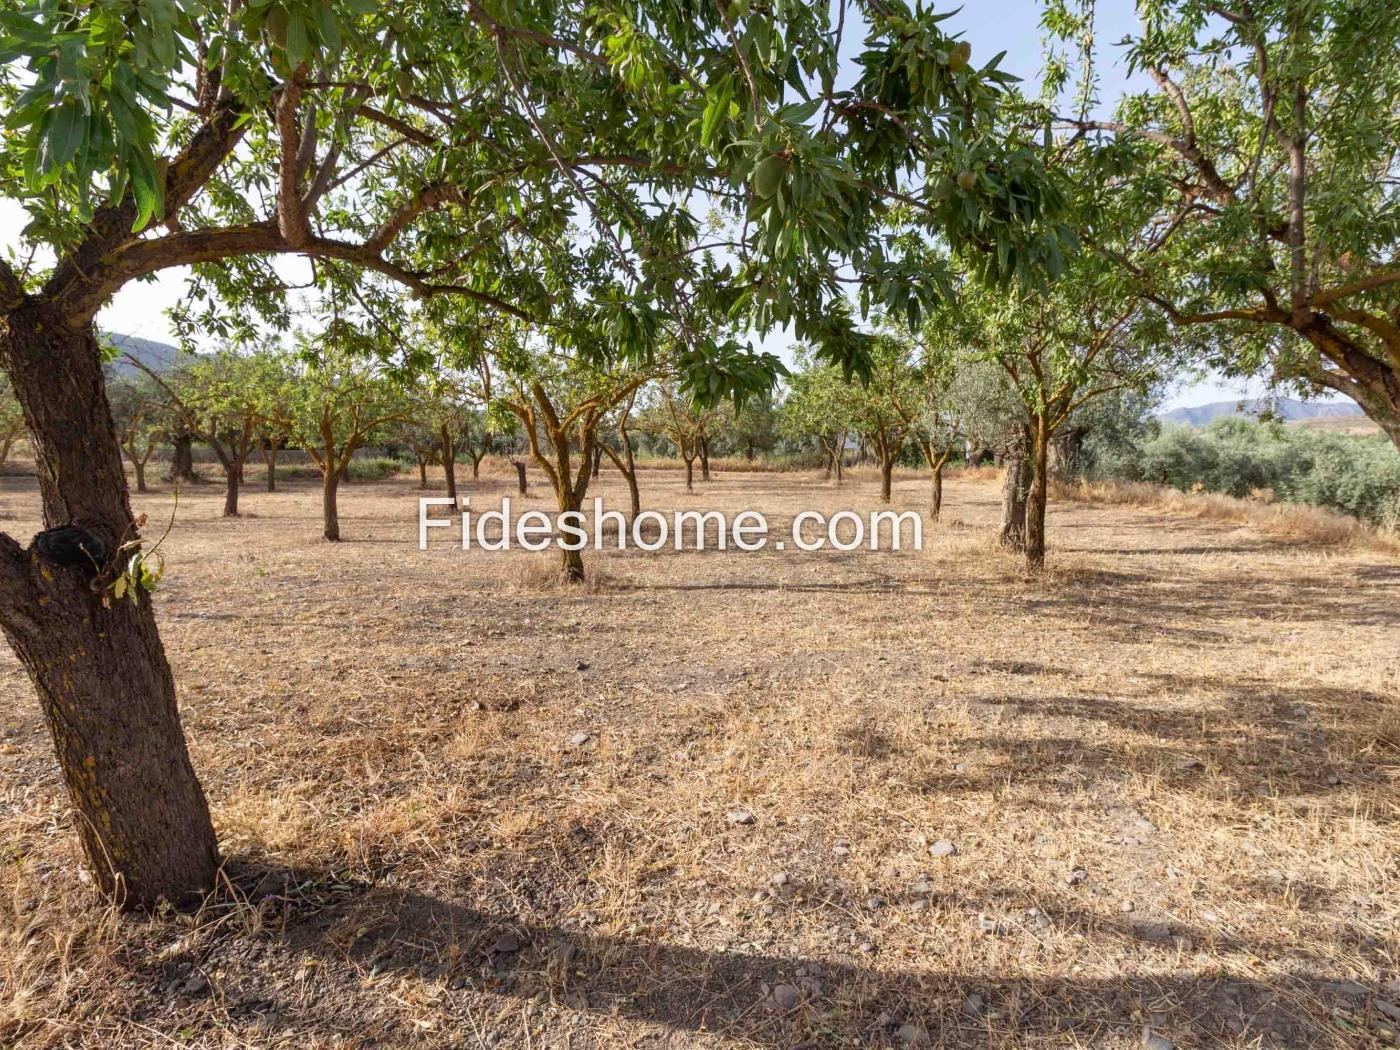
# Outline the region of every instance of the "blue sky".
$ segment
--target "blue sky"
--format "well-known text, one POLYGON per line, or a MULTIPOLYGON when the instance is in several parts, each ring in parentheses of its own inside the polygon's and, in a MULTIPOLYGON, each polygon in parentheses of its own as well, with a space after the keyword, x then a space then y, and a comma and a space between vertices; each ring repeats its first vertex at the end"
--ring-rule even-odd
MULTIPOLYGON (((1007 51, 1001 67, 1027 81, 1028 90, 1039 84, 1042 56, 1039 0, 971 0, 944 24, 970 41, 974 49, 973 61, 980 64, 999 51, 1007 51)), ((165 311, 178 300, 183 288, 184 270, 163 271, 155 281, 130 284, 102 311, 98 322, 108 330, 169 342, 171 330, 165 311)), ((1099 74, 1101 107, 1106 110, 1130 83, 1123 61, 1111 44, 1121 39, 1137 24, 1133 0, 1099 0, 1097 7, 1097 38, 1101 45, 1099 74)), ((1209 376, 1187 378, 1168 396, 1167 408, 1262 394, 1263 383, 1231 381, 1209 376)), ((9 202, 0 202, 0 226, 8 242, 23 222, 21 211, 9 202)), ((860 49, 860 34, 849 27, 843 53, 852 54, 860 49)), ((785 351, 788 340, 777 334, 763 342, 773 352, 785 351)))

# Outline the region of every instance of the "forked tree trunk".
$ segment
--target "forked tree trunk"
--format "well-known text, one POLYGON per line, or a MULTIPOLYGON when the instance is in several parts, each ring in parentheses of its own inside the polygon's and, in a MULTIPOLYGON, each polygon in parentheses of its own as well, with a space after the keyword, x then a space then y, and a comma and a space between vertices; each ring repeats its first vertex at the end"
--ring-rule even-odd
POLYGON ((137 456, 133 448, 127 452, 132 463, 136 485, 137 494, 146 494, 148 490, 145 473, 146 459, 137 456))
POLYGON ((24 411, 33 446, 46 527, 73 526, 82 532, 45 532, 26 550, 8 536, 0 537, 0 625, 34 685, 74 810, 74 826, 97 885, 125 907, 150 907, 162 899, 184 904, 211 889, 219 855, 206 801, 191 764, 180 723, 174 686, 148 595, 104 603, 109 572, 97 576, 72 542, 76 536, 90 553, 100 546, 114 562, 117 546, 136 537, 123 467, 104 387, 98 344, 91 326, 74 332, 36 306, 24 305, 0 322, 0 357, 24 411))
POLYGON ((474 481, 479 480, 480 472, 480 464, 484 458, 485 452, 479 455, 473 454, 471 459, 472 465, 472 477, 474 481))
POLYGON ((1000 542, 1004 548, 1018 552, 1025 550, 1026 498, 1030 477, 1029 463, 1023 451, 1017 449, 1007 453, 1005 458, 1002 497, 1002 515, 1000 542))
POLYGON ((1028 566, 1035 571, 1044 566, 1046 547, 1045 525, 1048 493, 1048 458, 1049 434, 1046 420, 1041 416, 1032 421, 1030 430, 1029 483, 1026 497, 1025 518, 1025 550, 1028 566))
POLYGON ((199 480, 194 472, 192 451, 193 437, 187 433, 179 433, 174 439, 171 466, 165 480, 177 483, 185 482, 193 483, 199 480))
POLYGON ((694 456, 685 459, 685 490, 688 492, 694 492, 694 456))

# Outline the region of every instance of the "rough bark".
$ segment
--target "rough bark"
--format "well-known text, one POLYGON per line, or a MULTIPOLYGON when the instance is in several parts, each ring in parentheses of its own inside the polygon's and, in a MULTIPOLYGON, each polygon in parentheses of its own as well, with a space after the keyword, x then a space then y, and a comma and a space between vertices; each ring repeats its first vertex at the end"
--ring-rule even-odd
POLYGON ((283 443, 282 439, 263 440, 261 447, 266 469, 266 492, 276 492, 276 470, 279 453, 283 443))
POLYGON ((517 472, 518 494, 523 495, 528 495, 528 481, 526 463, 517 460, 514 465, 517 472))
POLYGON ((685 490, 688 492, 694 492, 694 456, 685 459, 685 490))
POLYGON ((328 541, 337 542, 341 539, 338 515, 338 489, 344 470, 333 467, 323 471, 323 536, 328 541))
POLYGON ((1004 458, 1004 470, 1002 494, 1002 515, 1000 535, 1000 543, 1006 549, 1020 552, 1025 548, 1026 496, 1029 485, 1029 463, 1024 452, 1018 449, 1007 453, 1004 458))
POLYGON ((88 864, 100 888, 125 907, 149 907, 164 899, 183 904, 211 888, 219 858, 207 804, 191 765, 179 719, 173 682, 148 595, 138 593, 136 600, 105 601, 118 546, 136 539, 125 475, 104 388, 99 351, 93 328, 67 329, 56 315, 28 302, 7 315, 0 327, 0 356, 24 411, 34 452, 46 527, 74 526, 93 558, 66 565, 61 551, 39 537, 28 551, 9 537, 0 537, 0 625, 35 687, 75 812, 75 826, 88 864))
POLYGON ((702 436, 698 442, 698 451, 701 467, 701 481, 708 482, 711 480, 710 475, 708 437, 702 436))
POLYGON ((232 462, 225 467, 226 481, 226 489, 223 516, 228 517, 239 517, 239 497, 243 471, 241 463, 232 462))
POLYGON ((420 455, 417 460, 420 478, 419 489, 427 489, 429 485, 427 474, 427 459, 420 455))
POLYGON ((881 501, 885 503, 891 502, 892 496, 892 476, 894 465, 894 456, 882 449, 880 456, 881 488, 881 501))
POLYGON ((940 518, 943 495, 943 475, 944 465, 940 462, 933 467, 930 500, 930 519, 936 522, 940 518))
POLYGON ((1046 544, 1045 524, 1048 489, 1048 462, 1049 432, 1044 417, 1037 417, 1032 422, 1030 429, 1029 467, 1030 475, 1026 496, 1025 515, 1025 550, 1028 566, 1033 569, 1039 569, 1044 565, 1046 544))

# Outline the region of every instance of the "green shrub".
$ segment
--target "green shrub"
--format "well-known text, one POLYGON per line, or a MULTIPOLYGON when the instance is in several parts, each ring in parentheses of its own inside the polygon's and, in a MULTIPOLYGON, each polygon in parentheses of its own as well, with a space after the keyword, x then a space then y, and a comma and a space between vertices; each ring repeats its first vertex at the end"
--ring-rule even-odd
POLYGON ((350 461, 347 472, 351 481, 376 481, 393 476, 416 465, 407 461, 388 456, 379 456, 353 457, 350 461))
POLYGON ((1276 498, 1339 510, 1374 524, 1393 526, 1400 522, 1400 456, 1384 437, 1361 437, 1228 416, 1200 429, 1174 425, 1135 446, 1135 453, 1118 448, 1112 457, 1101 457, 1094 472, 1097 478, 1150 481, 1184 490, 1200 489, 1243 497, 1266 489, 1276 498))

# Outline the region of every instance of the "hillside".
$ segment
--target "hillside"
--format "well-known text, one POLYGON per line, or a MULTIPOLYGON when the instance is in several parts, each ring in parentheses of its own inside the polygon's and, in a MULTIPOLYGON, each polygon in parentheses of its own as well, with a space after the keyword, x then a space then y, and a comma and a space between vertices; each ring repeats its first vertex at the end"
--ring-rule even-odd
POLYGON ((111 366, 116 373, 125 375, 136 370, 121 355, 129 354, 154 371, 163 372, 177 361, 183 352, 174 345, 116 332, 102 332, 101 338, 104 343, 115 346, 120 353, 111 366))
POLYGON ((1269 410, 1287 421, 1362 416, 1361 410, 1353 401, 1331 402, 1309 402, 1288 398, 1261 398, 1213 402, 1198 406, 1176 408, 1162 414, 1158 417, 1165 422, 1179 423, 1191 426, 1203 426, 1218 418, 1234 415, 1257 417, 1269 410))

